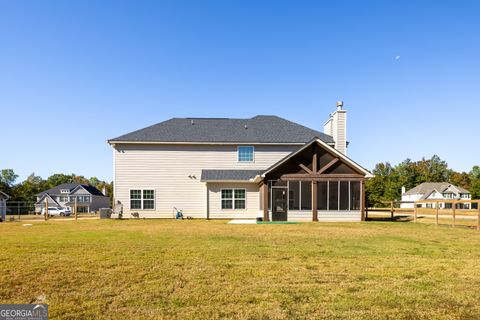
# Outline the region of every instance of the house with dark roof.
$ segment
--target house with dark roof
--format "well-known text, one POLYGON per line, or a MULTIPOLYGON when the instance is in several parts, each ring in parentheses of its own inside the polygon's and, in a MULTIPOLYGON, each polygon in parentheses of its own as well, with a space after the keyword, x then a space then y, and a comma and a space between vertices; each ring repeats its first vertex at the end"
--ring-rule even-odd
POLYGON ((174 218, 176 210, 182 210, 185 216, 209 219, 250 219, 261 218, 268 221, 360 221, 364 218, 365 180, 371 177, 371 173, 347 156, 346 121, 347 111, 343 109, 343 103, 339 102, 335 111, 330 115, 321 132, 276 116, 261 115, 246 119, 214 118, 175 118, 108 140, 113 149, 114 191, 114 204, 121 207, 126 217, 135 212, 146 218, 174 218))
POLYGON ((86 184, 72 183, 65 183, 39 193, 36 195, 37 199, 35 206, 35 212, 40 213, 45 206, 47 201, 49 207, 70 208, 72 211, 76 203, 78 213, 94 212, 101 208, 106 208, 110 207, 110 198, 94 187, 86 184))
MULTIPOLYGON (((414 201, 423 201, 417 204, 417 207, 424 208, 435 208, 435 203, 441 200, 471 200, 471 193, 467 190, 461 187, 445 182, 425 182, 407 191, 402 186, 402 201, 408 202, 410 203, 402 203, 401 208, 414 208, 414 201), (427 200, 433 200, 432 202, 428 202, 427 200)), ((439 209, 449 209, 452 207, 452 203, 439 202, 439 209)), ((456 206, 462 209, 470 209, 470 203, 460 203, 456 206)))

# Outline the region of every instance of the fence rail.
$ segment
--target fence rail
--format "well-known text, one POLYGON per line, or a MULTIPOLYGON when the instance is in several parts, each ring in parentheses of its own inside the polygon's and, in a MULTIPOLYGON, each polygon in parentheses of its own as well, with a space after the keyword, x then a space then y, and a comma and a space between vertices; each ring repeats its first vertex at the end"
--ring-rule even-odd
POLYGON ((436 200, 403 201, 392 201, 388 203, 391 206, 383 208, 367 208, 366 215, 368 219, 368 212, 376 212, 389 213, 392 221, 395 220, 395 214, 406 216, 413 216, 413 221, 417 223, 420 218, 425 223, 430 217, 434 216, 434 223, 437 225, 441 224, 440 219, 447 224, 451 224, 452 228, 458 225, 473 227, 480 231, 480 200, 434 199, 436 200), (397 206, 404 204, 413 204, 413 208, 402 208, 397 206), (475 226, 464 222, 466 221, 476 222, 475 226), (431 207, 423 207, 422 204, 431 204, 431 207), (451 204, 447 209, 445 204, 451 204), (469 204, 467 209, 465 204, 469 204))

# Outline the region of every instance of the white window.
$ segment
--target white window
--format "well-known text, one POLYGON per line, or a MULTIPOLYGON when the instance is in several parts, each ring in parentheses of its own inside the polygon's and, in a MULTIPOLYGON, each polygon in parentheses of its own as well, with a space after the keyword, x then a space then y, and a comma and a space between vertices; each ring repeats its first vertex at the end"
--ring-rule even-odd
POLYGON ((67 194, 71 191, 68 189, 62 189, 61 188, 60 193, 65 194, 67 194))
POLYGON ((246 207, 246 190, 244 189, 222 189, 221 192, 221 208, 224 209, 245 209, 246 207))
POLYGON ((153 210, 155 207, 155 191, 151 189, 132 189, 134 190, 130 190, 130 209, 145 210, 153 210))
POLYGON ((254 160, 254 147, 252 146, 239 146, 237 150, 238 152, 238 162, 253 162, 254 160))

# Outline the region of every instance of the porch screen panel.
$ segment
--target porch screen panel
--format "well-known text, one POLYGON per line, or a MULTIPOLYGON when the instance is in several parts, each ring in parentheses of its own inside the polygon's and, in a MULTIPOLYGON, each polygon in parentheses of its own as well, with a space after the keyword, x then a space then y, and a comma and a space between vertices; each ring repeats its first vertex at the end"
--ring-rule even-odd
POLYGON ((330 181, 329 184, 329 210, 335 210, 335 211, 339 210, 338 195, 339 195, 338 190, 339 186, 338 181, 330 181))
POLYGON ((350 210, 360 210, 360 182, 358 181, 350 181, 350 210))
POLYGON ((341 181, 340 184, 340 210, 349 210, 349 181, 341 181))
POLYGON ((298 181, 290 181, 289 184, 289 210, 300 210, 300 182, 298 181))
POLYGON ((328 201, 328 182, 326 181, 321 181, 317 183, 317 209, 320 210, 326 210, 329 208, 327 207, 328 201))
POLYGON ((301 210, 311 210, 312 208, 312 187, 311 182, 307 181, 301 181, 301 210))

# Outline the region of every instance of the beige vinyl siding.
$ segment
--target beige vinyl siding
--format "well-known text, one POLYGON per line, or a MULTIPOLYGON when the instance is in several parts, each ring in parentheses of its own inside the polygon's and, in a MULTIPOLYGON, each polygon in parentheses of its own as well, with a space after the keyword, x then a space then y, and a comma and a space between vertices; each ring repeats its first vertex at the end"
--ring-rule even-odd
POLYGON ((210 219, 254 219, 263 216, 263 211, 260 210, 260 196, 258 184, 254 183, 208 183, 210 206, 210 219), (221 204, 221 189, 245 189, 246 193, 246 208, 241 210, 229 209, 222 209, 221 204))
POLYGON ((205 218, 207 205, 206 201, 207 193, 206 183, 200 181, 202 169, 266 169, 298 148, 298 146, 266 145, 255 145, 255 161, 243 163, 237 162, 237 145, 130 145, 115 145, 114 155, 115 199, 123 204, 126 215, 130 214, 129 189, 155 189, 155 210, 133 210, 133 212, 139 212, 141 217, 154 217, 173 218, 173 207, 183 210, 185 216, 191 216, 197 218, 205 218))

